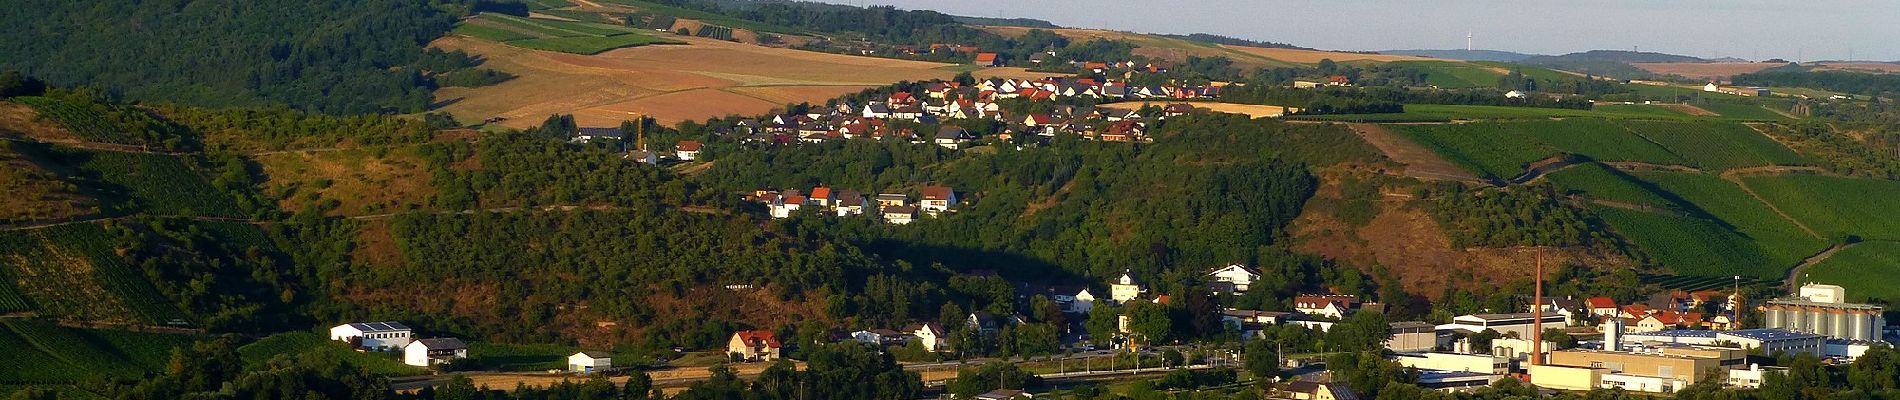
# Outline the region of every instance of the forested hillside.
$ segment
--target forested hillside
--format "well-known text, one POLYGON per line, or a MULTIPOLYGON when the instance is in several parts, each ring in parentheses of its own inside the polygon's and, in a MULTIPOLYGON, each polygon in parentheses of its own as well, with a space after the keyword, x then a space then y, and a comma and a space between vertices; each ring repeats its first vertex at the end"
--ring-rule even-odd
POLYGON ((344 0, 284 2, 262 1, 185 1, 151 2, 120 0, 89 2, 23 0, 0 10, 0 70, 21 70, 57 85, 98 87, 130 99, 179 102, 207 106, 256 106, 285 104, 302 109, 345 114, 381 112, 419 112, 429 108, 436 75, 469 68, 475 63, 462 54, 424 52, 424 45, 446 33, 459 16, 485 4, 479 1, 344 0))

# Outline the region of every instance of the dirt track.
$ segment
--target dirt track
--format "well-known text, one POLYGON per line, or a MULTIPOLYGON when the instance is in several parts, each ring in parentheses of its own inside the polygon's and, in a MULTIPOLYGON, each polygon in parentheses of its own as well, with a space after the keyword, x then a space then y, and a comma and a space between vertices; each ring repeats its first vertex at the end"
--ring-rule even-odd
POLYGON ((1428 180, 1450 180, 1483 183, 1487 182, 1444 159, 1434 152, 1396 134, 1376 124, 1362 123, 1352 123, 1347 125, 1365 141, 1377 148, 1389 158, 1405 166, 1404 175, 1428 180))

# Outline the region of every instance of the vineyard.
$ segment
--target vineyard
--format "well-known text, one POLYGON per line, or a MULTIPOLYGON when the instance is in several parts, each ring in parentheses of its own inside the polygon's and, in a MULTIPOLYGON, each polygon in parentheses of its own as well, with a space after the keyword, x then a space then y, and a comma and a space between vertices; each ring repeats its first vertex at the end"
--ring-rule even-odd
POLYGON ((33 305, 21 291, 16 286, 16 278, 5 268, 0 268, 0 314, 28 311, 34 310, 33 305))
POLYGON ((67 383, 99 378, 139 379, 146 374, 164 371, 173 349, 188 346, 200 337, 189 335, 150 333, 123 331, 84 329, 60 326, 46 320, 13 318, 0 321, 0 354, 17 357, 0 364, 0 383, 67 383), (33 371, 8 371, 9 366, 24 361, 33 371))
POLYGON ((1808 165, 1808 161, 1770 138, 1740 123, 1703 121, 1696 122, 1640 121, 1623 121, 1625 126, 1646 138, 1662 145, 1688 161, 1689 165, 1706 170, 1716 171, 1742 167, 1773 165, 1808 165))
POLYGON ((79 169, 83 176, 78 185, 94 190, 117 213, 141 212, 177 216, 211 216, 238 217, 242 216, 234 200, 213 186, 207 179, 188 164, 188 160, 179 156, 73 149, 55 149, 50 154, 55 160, 79 169))
POLYGON ((1794 223, 1776 213, 1766 204, 1751 196, 1735 183, 1710 174, 1666 172, 1640 172, 1635 174, 1638 178, 1652 183, 1689 206, 1694 213, 1723 222, 1737 232, 1750 238, 1770 254, 1780 265, 1791 266, 1806 257, 1825 249, 1829 245, 1825 240, 1810 235, 1794 223))
POLYGON ((144 274, 127 264, 114 250, 111 237, 97 224, 71 224, 29 231, 11 232, 0 236, 0 259, 10 260, 7 264, 26 305, 35 305, 40 314, 98 320, 131 320, 153 324, 168 324, 188 321, 188 317, 146 280, 144 274))
POLYGON ((1781 264, 1763 248, 1747 238, 1715 222, 1704 219, 1597 206, 1594 211, 1620 234, 1638 246, 1658 264, 1677 275, 1720 276, 1740 275, 1767 279, 1781 276, 1792 264, 1781 264))
POLYGON ((129 105, 109 104, 92 100, 90 96, 67 93, 64 98, 44 97, 20 97, 13 100, 32 106, 42 117, 51 119, 85 141, 140 146, 149 146, 165 149, 178 150, 185 144, 180 129, 154 117, 145 111, 129 105))
POLYGON ((1633 134, 1626 129, 1606 120, 1596 119, 1572 119, 1559 121, 1539 121, 1508 124, 1509 129, 1524 132, 1549 147, 1569 153, 1585 155, 1599 161, 1630 161, 1660 164, 1681 164, 1683 160, 1669 151, 1633 134))
POLYGON ((1755 121, 1775 121, 1788 119, 1787 117, 1756 104, 1748 103, 1713 101, 1707 101, 1695 104, 1696 106, 1718 114, 1725 119, 1755 121))
MULTIPOLYGON (((1671 275, 1648 275, 1641 277, 1641 282, 1648 284, 1654 284, 1664 289, 1673 290, 1692 291, 1733 289, 1738 282, 1731 276, 1693 276, 1671 275)), ((1781 282, 1770 280, 1766 280, 1743 276, 1738 283, 1744 287, 1771 287, 1779 284, 1781 282)))
POLYGON ((576 348, 570 346, 546 344, 531 345, 505 344, 486 342, 471 342, 469 346, 469 356, 485 368, 490 368, 505 371, 539 371, 565 368, 565 357, 576 352, 576 348))
POLYGON ((354 365, 372 373, 389 376, 403 376, 421 374, 424 370, 403 364, 398 359, 396 354, 368 352, 358 352, 350 348, 348 344, 337 341, 329 340, 323 335, 311 332, 287 332, 273 335, 240 347, 238 351, 247 365, 261 364, 280 355, 305 355, 317 353, 324 353, 354 365))
POLYGON ((700 29, 695 33, 695 36, 729 41, 735 40, 733 34, 732 28, 713 25, 702 25, 700 29))
POLYGON ((1607 200, 1644 206, 1673 209, 1681 207, 1662 196, 1644 187, 1623 172, 1599 163, 1586 163, 1573 166, 1548 175, 1547 179, 1558 188, 1570 193, 1583 195, 1593 199, 1607 200))
POLYGON ((1900 240, 1900 219, 1890 218, 1900 214, 1900 182, 1884 180, 1807 175, 1789 175, 1785 176, 1759 176, 1742 178, 1746 185, 1781 210, 1830 238, 1844 238, 1851 235, 1876 240, 1900 240))
POLYGON ((1529 163, 1551 156, 1555 152, 1535 144, 1526 136, 1500 123, 1483 123, 1479 124, 1437 125, 1393 125, 1388 128, 1430 149, 1463 168, 1483 176, 1507 179, 1521 174, 1529 163))
POLYGON ((1868 241, 1842 250, 1826 260, 1805 270, 1809 281, 1840 285, 1847 289, 1847 293, 1851 301, 1884 300, 1888 305, 1900 300, 1900 242, 1878 241, 1868 241))

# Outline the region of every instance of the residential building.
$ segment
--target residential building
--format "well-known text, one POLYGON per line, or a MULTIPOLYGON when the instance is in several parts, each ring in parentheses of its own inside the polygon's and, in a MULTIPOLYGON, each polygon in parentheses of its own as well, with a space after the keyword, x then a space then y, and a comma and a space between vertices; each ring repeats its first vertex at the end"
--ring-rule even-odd
POLYGON ((1795 299, 1770 300, 1760 308, 1764 311, 1766 327, 1813 333, 1839 339, 1869 341, 1882 339, 1882 330, 1886 325, 1881 306, 1869 304, 1844 303, 1844 290, 1838 286, 1809 283, 1799 290, 1800 297, 1795 299))
POLYGON ((881 193, 876 196, 875 200, 878 207, 892 207, 905 206, 909 205, 907 196, 903 194, 891 193, 881 193))
POLYGON ((405 348, 411 341, 413 333, 411 329, 398 322, 387 321, 385 322, 355 323, 340 324, 330 329, 330 340, 336 340, 350 343, 352 347, 376 351, 394 351, 405 348))
POLYGON ((832 202, 832 208, 839 217, 862 215, 871 204, 869 200, 859 192, 854 190, 842 190, 832 202))
POLYGON ((1033 394, 1017 389, 996 389, 984 393, 978 394, 972 398, 976 400, 1004 400, 1027 399, 1034 398, 1033 394))
POLYGON ((1000 329, 1000 323, 993 315, 986 311, 977 311, 967 315, 964 327, 968 329, 975 329, 983 333, 992 333, 1000 329))
POLYGON ((1117 303, 1123 303, 1137 298, 1145 291, 1133 278, 1130 271, 1125 271, 1110 287, 1111 295, 1111 299, 1117 303))
POLYGON ((1785 367, 1763 367, 1757 364, 1750 364, 1748 368, 1744 369, 1732 369, 1728 370, 1727 383, 1730 386, 1748 389, 1758 389, 1765 380, 1765 373, 1780 373, 1785 374, 1790 370, 1785 367))
POLYGON ((1342 319, 1359 305, 1359 300, 1356 296, 1344 295, 1332 295, 1303 295, 1295 297, 1293 306, 1295 311, 1307 315, 1326 317, 1336 319, 1342 319))
POLYGON ((603 372, 612 370, 611 354, 603 351, 581 351, 569 356, 568 359, 568 371, 573 373, 590 374, 603 372))
POLYGON ((736 331, 729 340, 727 351, 740 361, 770 361, 779 359, 781 355, 782 345, 773 332, 762 330, 736 331))
POLYGON ((874 346, 882 346, 901 345, 906 343, 909 339, 909 335, 893 330, 892 329, 873 329, 856 331, 851 334, 853 340, 865 343, 874 346))
POLYGON ((1062 311, 1066 313, 1087 313, 1092 310, 1093 304, 1096 298, 1087 287, 1079 286, 1073 287, 1063 287, 1055 288, 1051 300, 1055 301, 1062 306, 1062 311))
POLYGON ((1000 58, 997 53, 983 52, 985 53, 978 53, 974 59, 974 64, 978 66, 989 67, 1001 66, 1000 58))
POLYGON ((411 341, 404 349, 404 363, 411 366, 426 367, 447 363, 453 360, 467 358, 467 345, 457 338, 431 338, 411 341))
POLYGON ((1620 308, 1614 300, 1608 297, 1591 297, 1586 300, 1586 305, 1592 315, 1599 317, 1616 317, 1620 312, 1620 308))
POLYGON ((902 225, 912 222, 916 216, 918 210, 914 207, 904 206, 893 206, 891 207, 885 207, 881 209, 880 214, 885 223, 902 225))
POLYGON ((934 143, 942 147, 952 150, 958 150, 975 137, 961 127, 953 125, 945 125, 940 127, 938 133, 933 137, 934 143))
POLYGON ((950 187, 944 186, 926 186, 921 189, 922 199, 919 208, 924 212, 934 216, 942 212, 947 211, 958 202, 956 194, 950 187))
POLYGON ((1458 330, 1470 333, 1482 332, 1487 329, 1494 330, 1504 335, 1516 334, 1520 338, 1532 337, 1534 332, 1544 329, 1561 328, 1566 326, 1566 319, 1563 315, 1549 314, 1544 315, 1541 324, 1537 322, 1532 313, 1513 313, 1509 314, 1478 314, 1458 316, 1454 318, 1452 323, 1440 325, 1436 329, 1443 330, 1458 330))
POLYGON ((931 351, 942 351, 946 349, 946 333, 938 323, 931 322, 912 325, 904 328, 903 332, 908 334, 913 337, 922 344, 925 349, 931 351))
POLYGON ((1235 293, 1247 292, 1252 281, 1259 279, 1261 275, 1256 269, 1240 264, 1231 264, 1224 267, 1215 269, 1208 274, 1209 284, 1214 287, 1216 292, 1235 293))
POLYGON ((1385 348, 1399 352, 1423 352, 1430 351, 1438 347, 1438 337, 1435 325, 1429 323, 1416 321, 1390 322, 1391 338, 1386 341, 1385 348))

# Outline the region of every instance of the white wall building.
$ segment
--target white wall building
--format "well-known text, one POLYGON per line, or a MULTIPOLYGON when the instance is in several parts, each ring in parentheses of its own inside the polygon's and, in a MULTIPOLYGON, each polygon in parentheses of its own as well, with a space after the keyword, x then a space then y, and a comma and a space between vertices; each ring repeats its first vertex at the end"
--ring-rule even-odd
POLYGON ((1126 271, 1111 286, 1111 300, 1119 303, 1123 303, 1138 298, 1144 290, 1137 283, 1132 276, 1130 272, 1126 271))
POLYGON ((329 336, 331 340, 337 340, 351 343, 359 348, 377 351, 396 351, 405 347, 411 342, 413 333, 411 329, 398 322, 389 321, 385 322, 355 323, 342 324, 331 328, 329 336))
POLYGON ((568 357, 568 372, 587 374, 598 373, 612 370, 611 353, 600 351, 580 351, 568 357))
POLYGON ((1239 264, 1232 264, 1213 270, 1208 275, 1210 283, 1216 283, 1234 292, 1245 292, 1249 289, 1251 282, 1257 279, 1262 275, 1252 268, 1239 264))
POLYGON ((467 348, 465 343, 455 338, 432 338, 412 341, 404 349, 404 363, 411 366, 428 367, 449 362, 453 360, 467 358, 467 348))

